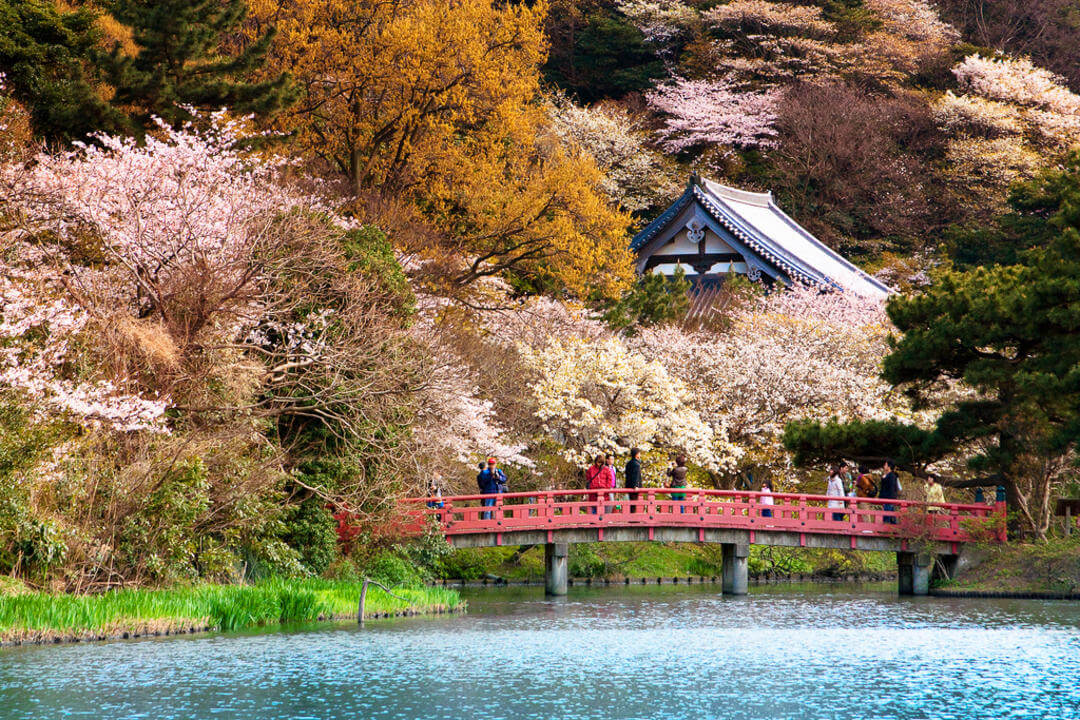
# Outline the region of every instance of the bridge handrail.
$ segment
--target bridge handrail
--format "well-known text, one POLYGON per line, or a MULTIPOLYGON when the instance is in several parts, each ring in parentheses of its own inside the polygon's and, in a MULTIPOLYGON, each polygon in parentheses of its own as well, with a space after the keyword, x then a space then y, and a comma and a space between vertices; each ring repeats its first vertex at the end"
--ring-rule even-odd
MULTIPOLYGON (((990 504, 936 503, 915 500, 793 493, 723 490, 696 488, 646 487, 642 488, 620 488, 599 489, 563 489, 538 491, 418 497, 405 498, 404 503, 424 503, 435 501, 471 502, 494 498, 506 500, 548 497, 576 497, 585 496, 603 500, 609 495, 637 495, 653 493, 666 495, 679 494, 710 497, 745 499, 756 499, 768 496, 774 500, 792 500, 800 502, 824 502, 840 500, 870 505, 892 505, 908 507, 928 507, 985 512, 995 507, 990 504)), ((687 497, 686 502, 692 501, 687 497)))
POLYGON ((851 547, 856 549, 857 539, 872 536, 918 539, 957 543, 988 539, 1006 542, 1004 524, 994 520, 1004 518, 1005 504, 930 503, 916 500, 688 488, 650 487, 642 488, 559 489, 543 491, 408 498, 404 503, 414 517, 415 531, 420 532, 425 516, 434 518, 447 536, 482 533, 500 534, 517 530, 554 530, 560 528, 598 528, 601 534, 606 527, 697 527, 702 533, 709 528, 733 528, 767 532, 797 532, 804 543, 806 533, 851 536, 851 547), (985 531, 967 523, 973 520, 984 525, 985 531))

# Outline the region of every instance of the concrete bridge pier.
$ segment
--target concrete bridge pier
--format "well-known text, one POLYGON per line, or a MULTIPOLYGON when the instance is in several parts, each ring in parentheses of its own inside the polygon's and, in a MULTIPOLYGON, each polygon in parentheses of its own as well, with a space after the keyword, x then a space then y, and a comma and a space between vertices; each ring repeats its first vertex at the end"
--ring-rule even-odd
POLYGON ((919 553, 907 551, 897 552, 898 580, 898 591, 900 595, 925 596, 929 594, 929 588, 931 577, 935 564, 933 556, 927 553, 919 553))
POLYGON ((568 543, 545 543, 545 589, 547 595, 562 596, 567 595, 568 581, 568 543))
POLYGON ((739 595, 746 595, 748 590, 748 560, 749 548, 748 544, 724 543, 722 547, 722 594, 739 595))

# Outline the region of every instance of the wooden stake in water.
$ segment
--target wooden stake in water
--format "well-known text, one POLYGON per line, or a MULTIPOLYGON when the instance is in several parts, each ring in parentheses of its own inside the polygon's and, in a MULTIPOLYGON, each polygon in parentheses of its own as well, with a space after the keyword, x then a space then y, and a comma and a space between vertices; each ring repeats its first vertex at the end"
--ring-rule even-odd
POLYGON ((362 585, 358 608, 358 613, 357 617, 358 623, 362 626, 364 622, 364 612, 368 588, 369 584, 373 584, 379 587, 390 596, 408 603, 406 599, 396 595, 390 591, 387 587, 378 582, 368 578, 364 578, 362 585))

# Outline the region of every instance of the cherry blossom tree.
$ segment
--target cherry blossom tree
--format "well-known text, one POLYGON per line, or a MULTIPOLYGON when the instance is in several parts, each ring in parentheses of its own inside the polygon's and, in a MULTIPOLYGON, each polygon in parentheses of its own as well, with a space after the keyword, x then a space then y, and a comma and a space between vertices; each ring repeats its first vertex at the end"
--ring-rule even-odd
POLYGON ((714 428, 704 422, 696 410, 686 384, 671 375, 660 361, 647 359, 614 337, 591 341, 576 337, 554 338, 542 349, 521 348, 526 365, 535 374, 530 384, 536 414, 546 432, 563 446, 566 459, 584 465, 596 454, 610 453, 625 454, 635 445, 645 452, 655 449, 684 451, 695 464, 717 472, 733 468, 737 456, 721 427, 714 428))
POLYGON ((962 87, 984 97, 1030 106, 1035 106, 1063 114, 1080 114, 1080 97, 1069 90, 1064 79, 1047 70, 1037 67, 1028 58, 988 58, 976 53, 965 58, 953 70, 962 87))
POLYGON ((934 119, 950 134, 946 154, 946 168, 952 182, 952 192, 972 213, 983 216, 1004 210, 1007 190, 1014 181, 1030 178, 1040 168, 1061 158, 1063 153, 1080 142, 1080 96, 1069 90, 1063 79, 1023 58, 988 58, 974 53, 952 68, 959 84, 959 93, 947 92, 934 104, 934 119))
POLYGON ((622 108, 609 104, 587 108, 578 106, 564 96, 556 95, 549 98, 548 111, 552 121, 551 129, 561 142, 584 151, 593 157, 604 176, 601 186, 609 198, 627 211, 634 212, 662 203, 678 190, 672 167, 660 154, 646 145, 647 138, 639 120, 622 108))
POLYGON ((699 22, 699 15, 697 11, 680 0, 618 0, 617 5, 619 9, 642 33, 647 41, 659 46, 663 51, 667 51, 672 42, 689 33, 699 22))
POLYGON ((754 91, 742 90, 731 79, 693 80, 677 78, 647 94, 649 105, 666 116, 665 123, 658 133, 662 147, 671 152, 680 152, 691 148, 702 149, 710 146, 767 147, 774 145, 776 133, 774 126, 779 95, 777 90, 754 91))
POLYGON ((787 464, 780 439, 786 421, 806 417, 882 418, 904 413, 906 406, 889 394, 889 387, 878 378, 881 360, 887 352, 886 338, 890 326, 880 303, 841 293, 821 293, 816 287, 797 287, 755 298, 735 312, 729 328, 722 331, 688 331, 673 326, 643 330, 632 341, 632 346, 649 359, 661 363, 689 389, 689 401, 711 427, 724 430, 737 449, 740 467, 776 472, 787 464))

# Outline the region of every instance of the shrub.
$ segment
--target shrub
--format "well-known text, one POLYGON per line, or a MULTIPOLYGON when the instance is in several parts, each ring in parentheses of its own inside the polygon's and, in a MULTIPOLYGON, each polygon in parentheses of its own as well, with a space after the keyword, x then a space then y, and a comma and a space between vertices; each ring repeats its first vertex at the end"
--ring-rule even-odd
POLYGON ((337 523, 323 501, 317 497, 311 497, 292 507, 286 512, 284 541, 298 552, 305 569, 315 574, 322 574, 337 556, 337 523))
POLYGON ((422 585, 422 577, 415 567, 396 554, 388 551, 380 554, 367 564, 364 570, 366 575, 372 579, 391 587, 400 586, 415 588, 422 585))

